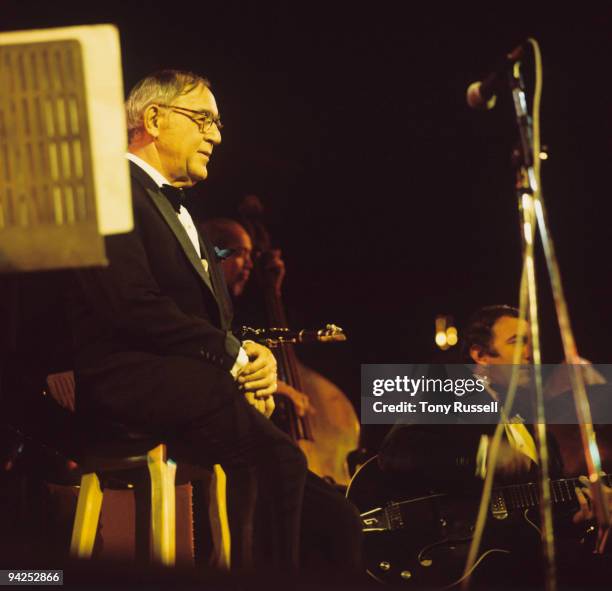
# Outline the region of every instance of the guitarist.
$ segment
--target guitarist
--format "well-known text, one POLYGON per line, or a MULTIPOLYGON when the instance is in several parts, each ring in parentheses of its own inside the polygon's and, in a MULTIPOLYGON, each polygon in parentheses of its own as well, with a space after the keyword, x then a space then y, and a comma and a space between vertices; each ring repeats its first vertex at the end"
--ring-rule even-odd
MULTIPOLYGON (((427 478, 429 471, 436 480, 435 474, 443 473, 445 479, 456 481, 468 481, 486 472, 486 439, 493 430, 494 426, 459 424, 454 428, 452 449, 439 445, 438 435, 447 434, 447 427, 432 425, 395 426, 386 437, 379 455, 382 469, 389 472, 412 470, 422 473, 427 478), (405 454, 406 449, 419 449, 426 441, 430 454, 428 459, 405 454)), ((470 393, 470 403, 488 403, 492 398, 503 401, 512 363, 513 350, 518 330, 518 311, 508 306, 492 306, 478 311, 473 317, 465 332, 464 347, 466 358, 475 363, 474 373, 487 378, 486 391, 470 393)), ((505 438, 501 445, 496 470, 498 478, 504 481, 514 481, 518 479, 528 479, 535 466, 533 439, 529 436, 526 450, 522 453, 505 438)), ((529 375, 521 372, 515 406, 518 415, 527 416, 527 392, 524 388, 529 375)), ((562 462, 558 454, 552 451, 554 459, 551 471, 552 477, 560 477, 562 473, 562 462)), ((529 364, 531 360, 531 349, 527 336, 522 351, 522 363, 529 364)))
MULTIPOLYGON (((445 425, 396 425, 385 438, 379 454, 379 463, 382 470, 397 481, 408 482, 408 474, 421 479, 434 487, 461 483, 463 490, 479 491, 481 479, 488 468, 488 444, 494 425, 455 424, 452 428, 452 441, 449 446, 449 427, 445 425), (413 450, 428 450, 428 456, 413 450)), ((518 309, 509 306, 497 305, 483 308, 476 312, 466 328, 463 347, 466 359, 474 363, 473 373, 485 379, 486 387, 484 392, 471 394, 469 402, 488 403, 492 398, 503 403, 509 382, 515 344, 518 338, 519 326, 518 309)), ((521 368, 515 404, 513 410, 515 422, 507 425, 495 468, 497 481, 503 483, 535 481, 537 474, 537 453, 532 433, 522 418, 532 416, 529 372, 521 368)), ((572 531, 572 525, 592 518, 590 503, 590 490, 576 490, 577 504, 570 515, 557 515, 556 531, 572 531)), ((550 477, 554 479, 563 477, 563 462, 556 439, 549 433, 550 477)), ((555 372, 547 384, 546 392, 552 397, 559 391, 571 387, 559 377, 560 372, 555 372)), ((521 352, 521 364, 528 365, 532 363, 530 332, 526 330, 521 352)), ((585 365, 584 376, 587 384, 601 383, 602 379, 589 365, 585 365)), ((605 489, 612 507, 612 489, 605 489)))

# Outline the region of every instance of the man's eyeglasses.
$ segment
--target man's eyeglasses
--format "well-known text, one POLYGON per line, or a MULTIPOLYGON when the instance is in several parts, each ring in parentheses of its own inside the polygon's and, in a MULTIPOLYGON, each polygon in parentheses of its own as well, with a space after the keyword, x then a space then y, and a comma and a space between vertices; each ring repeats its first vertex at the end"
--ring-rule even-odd
POLYGON ((158 104, 158 106, 170 109, 189 118, 191 120, 198 125, 199 131, 202 134, 210 130, 214 123, 220 131, 223 127, 220 117, 216 116, 216 117, 211 113, 207 111, 198 111, 178 106, 162 104, 158 104), (192 113, 197 116, 189 115, 192 113))

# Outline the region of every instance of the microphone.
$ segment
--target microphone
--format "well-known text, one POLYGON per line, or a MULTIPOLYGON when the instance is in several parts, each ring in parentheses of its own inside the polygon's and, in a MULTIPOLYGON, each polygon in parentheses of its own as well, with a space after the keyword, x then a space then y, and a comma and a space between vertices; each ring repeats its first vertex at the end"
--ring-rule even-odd
POLYGON ((522 58, 524 53, 524 44, 522 43, 509 53, 500 62, 494 71, 485 78, 484 81, 476 81, 469 85, 466 94, 466 98, 468 106, 474 109, 489 110, 495 107, 496 97, 495 93, 502 82, 505 74, 510 67, 516 62, 522 58))

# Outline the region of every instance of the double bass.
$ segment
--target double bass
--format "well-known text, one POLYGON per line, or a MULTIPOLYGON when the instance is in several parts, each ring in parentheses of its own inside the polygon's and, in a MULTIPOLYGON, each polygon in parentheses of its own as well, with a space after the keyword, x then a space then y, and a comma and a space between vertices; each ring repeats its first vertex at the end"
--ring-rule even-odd
MULTIPOLYGON (((286 396, 276 396, 277 411, 274 416, 278 426, 288 433, 305 454, 309 469, 320 477, 341 486, 347 486, 350 480, 347 458, 348 454, 359 448, 360 424, 354 408, 344 393, 328 379, 300 362, 291 343, 279 343, 275 349, 278 365, 279 378, 290 387, 307 396, 312 412, 307 412, 300 416, 290 398, 286 396)), ((276 328, 288 328, 287 320, 278 277, 274 272, 266 272, 260 265, 259 274, 266 305, 269 325, 276 328)), ((240 208, 244 224, 250 234, 256 249, 265 254, 271 250, 271 239, 262 222, 263 207, 258 197, 251 195, 244 200, 240 208)))

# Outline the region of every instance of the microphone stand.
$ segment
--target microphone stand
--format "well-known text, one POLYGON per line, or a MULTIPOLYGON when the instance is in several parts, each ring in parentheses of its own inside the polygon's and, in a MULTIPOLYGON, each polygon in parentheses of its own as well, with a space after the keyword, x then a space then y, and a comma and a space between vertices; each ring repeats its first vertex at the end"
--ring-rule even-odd
MULTIPOLYGON (((517 190, 524 248, 524 264, 528 286, 529 320, 532 333, 534 356, 537 416, 536 432, 540 462, 540 507, 543 551, 545 562, 546 588, 552 591, 556 586, 556 575, 554 559, 554 546, 548 465, 548 458, 541 374, 541 363, 537 309, 537 298, 533 249, 537 227, 543 247, 557 315, 565 359, 570 369, 570 377, 591 487, 593 508, 596 520, 599 526, 596 553, 603 552, 610 526, 610 518, 600 476, 601 464, 582 372, 578 370, 580 361, 572 330, 559 267, 550 230, 541 188, 539 184, 539 146, 534 146, 534 136, 532 122, 528 114, 524 85, 520 70, 520 62, 516 62, 509 76, 520 139, 517 167, 517 190)), ((539 50, 536 43, 532 41, 538 60, 539 50)))
POLYGON ((534 163, 539 154, 534 154, 532 121, 528 111, 524 84, 520 68, 520 61, 516 61, 509 73, 509 85, 511 89, 517 124, 519 131, 519 146, 513 154, 516 167, 516 191, 518 200, 523 248, 523 277, 526 282, 527 295, 528 317, 531 332, 536 400, 536 422, 534 426, 539 462, 539 479, 538 484, 540 500, 539 504, 542 548, 543 552, 545 588, 549 591, 556 590, 556 571, 549 469, 549 458, 543 396, 540 340, 539 333, 537 291, 534 250, 537 221, 535 211, 535 203, 540 191, 534 163))
MULTIPOLYGON (((537 229, 542 242, 566 361, 570 370, 570 377, 592 492, 592 506, 599 527, 595 553, 603 552, 611 524, 600 475, 601 464, 582 372, 578 370, 580 361, 571 326, 568 309, 562 286, 560 271, 548 222, 540 182, 539 102, 541 95, 541 58, 538 43, 532 38, 527 41, 532 45, 536 63, 536 82, 534 98, 534 123, 529 115, 523 80, 521 74, 519 56, 508 74, 519 134, 519 146, 513 155, 517 171, 516 192, 518 200, 523 248, 523 265, 520 288, 520 319, 528 319, 532 334, 537 415, 535 428, 540 468, 539 486, 542 548, 545 565, 545 584, 547 591, 556 591, 556 573, 547 444, 541 369, 541 361, 534 249, 537 229)), ((468 589, 472 573, 478 564, 478 552, 488 512, 493 482, 494 470, 488 469, 486 475, 476 523, 463 575, 460 580, 463 590, 468 589)), ((520 344, 524 335, 524 323, 520 322, 513 359, 513 368, 503 411, 491 442, 489 457, 491 467, 495 464, 504 424, 510 414, 518 382, 518 366, 520 362, 520 344)))

